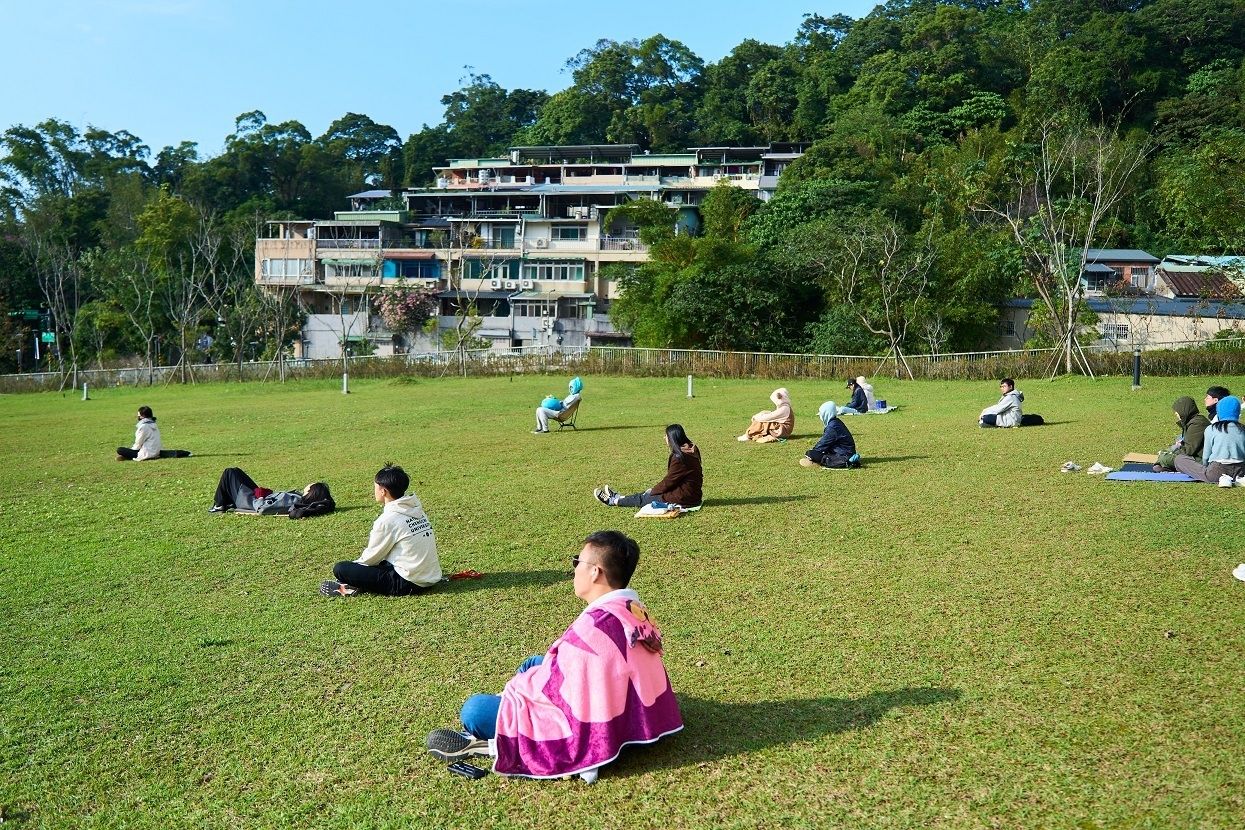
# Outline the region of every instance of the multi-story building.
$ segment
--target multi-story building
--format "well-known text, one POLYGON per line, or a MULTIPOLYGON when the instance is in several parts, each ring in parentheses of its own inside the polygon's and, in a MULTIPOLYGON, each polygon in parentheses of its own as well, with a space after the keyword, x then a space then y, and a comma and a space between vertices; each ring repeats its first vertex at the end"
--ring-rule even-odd
POLYGON ((625 222, 604 223, 610 209, 638 198, 655 199, 675 209, 680 232, 696 233, 700 224, 698 205, 707 192, 722 182, 754 192, 762 201, 772 197, 784 167, 802 154, 805 144, 775 144, 764 147, 703 147, 676 154, 650 154, 633 145, 514 147, 502 158, 453 159, 435 170, 435 187, 403 190, 396 205, 390 191, 367 191, 351 195, 351 208, 328 221, 276 221, 256 244, 256 282, 266 290, 287 292, 298 298, 307 315, 297 354, 307 357, 336 357, 352 342, 365 341, 378 354, 438 348, 441 332, 452 330, 469 313, 477 340, 501 349, 522 346, 578 346, 629 340, 612 326, 607 311, 619 288, 606 266, 644 263, 649 255, 635 228, 625 222), (438 331, 416 336, 397 336, 385 329, 373 307, 377 292, 400 282, 438 290, 438 331))

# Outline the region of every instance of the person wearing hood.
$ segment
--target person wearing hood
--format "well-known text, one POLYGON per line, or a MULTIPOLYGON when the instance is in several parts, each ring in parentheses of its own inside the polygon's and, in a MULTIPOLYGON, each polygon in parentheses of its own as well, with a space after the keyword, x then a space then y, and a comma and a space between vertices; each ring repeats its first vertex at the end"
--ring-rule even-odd
POLYGON ((164 450, 159 428, 152 409, 148 406, 139 406, 137 413, 137 422, 134 445, 130 448, 124 447, 117 447, 116 461, 136 460, 141 461, 163 458, 182 458, 191 456, 191 452, 184 450, 164 450))
POLYGON ((804 467, 845 468, 860 468, 861 462, 852 435, 846 426, 838 417, 838 409, 833 401, 825 401, 818 410, 818 415, 825 427, 823 435, 816 445, 799 459, 799 464, 804 467))
POLYGON ((774 410, 757 412, 752 418, 751 422, 745 433, 736 438, 741 442, 754 441, 758 443, 769 443, 790 437, 794 427, 794 416, 787 388, 778 388, 771 393, 770 399, 775 405, 774 410))
POLYGON ((1207 418, 1201 414, 1194 400, 1189 396, 1177 398, 1172 408, 1177 417, 1177 424, 1181 430, 1181 435, 1172 446, 1158 453, 1157 464, 1153 466, 1155 472, 1175 470, 1175 458, 1180 455, 1188 456, 1196 459, 1202 457, 1204 434, 1209 422, 1207 418))
POLYGON ((570 417, 575 411, 582 395, 583 385, 581 378, 575 377, 568 384, 568 397, 560 401, 551 395, 545 398, 535 410, 536 422, 536 428, 532 433, 537 434, 549 433, 548 424, 550 419, 561 422, 570 417))
POLYGON ((846 384, 846 388, 851 391, 851 400, 846 406, 838 408, 838 415, 866 414, 870 408, 868 397, 864 389, 860 384, 859 379, 849 379, 846 384))
POLYGON ((864 392, 866 411, 872 411, 876 406, 876 400, 874 388, 863 376, 858 376, 855 380, 856 386, 864 392))
POLYGON ((1217 400, 1217 420, 1206 428, 1201 459, 1183 455, 1175 457, 1174 463, 1177 470, 1197 480, 1217 484, 1222 487, 1233 487, 1239 477, 1245 477, 1245 429, 1240 422, 1241 401, 1238 397, 1229 395, 1217 400))
POLYGON ((354 562, 338 562, 333 569, 335 579, 321 583, 321 594, 330 597, 344 597, 363 592, 394 596, 417 594, 442 580, 442 574, 432 527, 418 497, 413 493, 407 495, 410 479, 401 467, 387 463, 376 475, 374 481, 374 498, 382 507, 382 513, 374 522, 367 546, 354 562))
POLYGON ((979 418, 979 425, 983 427, 1017 427, 1021 425, 1023 416, 1022 405, 1024 398, 1023 393, 1015 389, 1015 381, 1011 378, 1002 378, 1000 384, 1001 399, 994 405, 983 409, 979 418))

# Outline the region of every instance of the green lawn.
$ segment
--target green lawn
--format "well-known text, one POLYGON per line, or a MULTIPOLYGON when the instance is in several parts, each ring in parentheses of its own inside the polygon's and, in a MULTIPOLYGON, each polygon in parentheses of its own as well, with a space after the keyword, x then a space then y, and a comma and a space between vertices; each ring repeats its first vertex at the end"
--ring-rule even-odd
POLYGON ((126 390, 0 397, 0 622, 0 802, 6 827, 168 828, 529 827, 905 827, 1230 828, 1245 822, 1245 587, 1228 573, 1245 556, 1240 529, 1245 489, 1115 482, 1057 471, 1064 461, 1117 463, 1127 450, 1153 452, 1172 440, 1171 401, 1217 382, 1245 390, 1245 378, 1149 379, 1134 393, 1127 379, 1022 380, 1029 410, 1046 416, 1046 428, 979 431, 975 414, 997 398, 997 383, 876 382, 877 392, 902 410, 848 421, 867 465, 860 471, 803 470, 795 461, 821 431, 814 412, 823 399, 847 400, 841 383, 791 382, 797 437, 770 447, 736 443, 750 413, 768 407, 769 382, 700 380, 690 401, 683 380, 587 378, 579 431, 530 435, 532 406, 568 379, 542 378, 355 382, 348 397, 335 382, 126 390), (522 658, 543 651, 582 607, 571 591, 568 558, 589 531, 615 526, 637 537, 643 554, 634 584, 664 628, 668 667, 688 728, 653 747, 628 750, 596 783, 454 778, 422 752, 426 732, 452 723, 465 695, 498 690, 522 658), (325 600, 316 591, 335 560, 355 557, 377 512, 370 479, 386 459, 403 464, 434 523, 446 571, 475 568, 489 575, 410 599, 325 600), (645 521, 592 500, 593 485, 641 490, 664 473, 663 426, 680 421, 705 454, 706 509, 675 521, 645 521), (302 521, 206 513, 220 469, 234 464, 275 489, 326 479, 342 508, 334 515, 302 521), (153 406, 167 446, 195 451, 188 460, 115 464, 112 449, 131 440, 134 409, 153 406))

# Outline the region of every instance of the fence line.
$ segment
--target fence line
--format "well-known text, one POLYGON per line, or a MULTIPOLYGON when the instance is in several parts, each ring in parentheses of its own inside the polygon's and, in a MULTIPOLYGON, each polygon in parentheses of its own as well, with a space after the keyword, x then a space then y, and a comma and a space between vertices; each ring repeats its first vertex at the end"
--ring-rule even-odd
MULTIPOLYGON (((907 375, 892 357, 619 347, 561 348, 531 346, 500 350, 471 350, 460 356, 457 351, 351 358, 345 364, 352 377, 433 376, 467 374, 472 376, 556 372, 638 376, 678 376, 690 374, 709 377, 794 379, 892 375, 907 375)), ((44 391, 65 388, 163 385, 181 381, 183 369, 188 383, 236 381, 277 381, 283 378, 339 378, 345 366, 340 358, 172 366, 83 369, 64 374, 53 372, 0 375, 0 392, 44 391)), ((1031 377, 1049 375, 1060 358, 1053 348, 912 355, 904 357, 915 378, 980 380, 1004 376, 1031 377)), ((1174 342, 1143 352, 1143 373, 1150 375, 1245 375, 1245 337, 1227 340, 1174 342)), ((1085 347, 1086 358, 1095 374, 1130 376, 1133 352, 1106 346, 1085 347)))

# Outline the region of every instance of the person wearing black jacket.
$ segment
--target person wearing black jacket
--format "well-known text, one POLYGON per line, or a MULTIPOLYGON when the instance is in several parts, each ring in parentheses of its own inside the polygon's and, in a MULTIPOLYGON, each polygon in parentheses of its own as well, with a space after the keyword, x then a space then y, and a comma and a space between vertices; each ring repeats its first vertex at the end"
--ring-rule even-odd
POLYGON ((819 409, 818 414, 825 427, 823 434, 818 443, 799 459, 800 466, 808 467, 841 468, 857 468, 861 466, 860 457, 857 452, 853 437, 847 427, 838 417, 838 411, 834 401, 826 401, 819 409))
POLYGON ((700 451, 687 435, 680 424, 671 424, 666 429, 666 442, 670 450, 666 477, 646 491, 625 496, 616 492, 608 485, 596 489, 593 494, 601 503, 609 506, 640 507, 654 499, 687 508, 700 506, 703 498, 703 474, 700 451))

